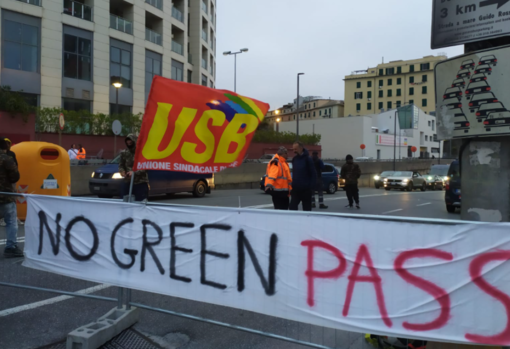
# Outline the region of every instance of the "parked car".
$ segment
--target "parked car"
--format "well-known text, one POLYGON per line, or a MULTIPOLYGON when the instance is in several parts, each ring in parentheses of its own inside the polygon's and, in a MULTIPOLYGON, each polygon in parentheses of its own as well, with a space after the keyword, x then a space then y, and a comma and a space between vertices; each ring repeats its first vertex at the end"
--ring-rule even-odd
POLYGON ((385 171, 378 175, 376 175, 374 176, 374 180, 375 188, 378 189, 384 186, 384 180, 394 174, 394 171, 385 171))
POLYGON ((475 110, 479 108, 482 104, 489 103, 496 103, 499 101, 498 100, 492 92, 488 92, 484 93, 478 94, 472 96, 470 101, 469 102, 469 107, 471 112, 475 112, 475 110))
POLYGON ((496 66, 497 64, 497 58, 493 55, 486 55, 488 56, 483 56, 480 60, 478 64, 480 65, 484 64, 496 66))
POLYGON ((510 126, 510 111, 506 111, 502 112, 497 112, 489 113, 487 117, 483 122, 485 128, 487 132, 491 131, 491 128, 495 127, 510 126))
POLYGON ((445 184, 445 200, 446 208, 449 213, 454 213, 456 209, 461 207, 461 178, 459 161, 455 160, 450 164, 448 172, 448 179, 445 184))
POLYGON ((487 76, 485 74, 481 73, 479 74, 475 74, 471 77, 470 82, 474 82, 485 81, 487 80, 487 76))
POLYGON ((437 175, 443 179, 443 181, 447 181, 449 179, 448 177, 448 173, 450 166, 451 165, 445 165, 437 164, 432 166, 430 172, 429 170, 429 174, 433 175, 437 175))
POLYGON ((491 65, 483 64, 481 65, 479 65, 474 72, 474 74, 478 74, 483 73, 490 75, 492 74, 492 68, 489 66, 491 65))
POLYGON ((491 90, 491 88, 486 81, 481 81, 477 82, 473 82, 468 85, 465 91, 466 96, 467 95, 471 95, 483 93, 491 90))
POLYGON ((465 85, 466 84, 464 79, 462 78, 458 79, 455 79, 453 82, 451 87, 453 88, 454 87, 458 87, 463 88, 465 85))
MULTIPOLYGON (((323 191, 330 194, 334 194, 339 188, 345 188, 345 181, 340 178, 340 170, 332 164, 328 163, 324 163, 324 169, 322 173, 323 191)), ((265 173, 260 180, 260 189, 265 192, 265 179, 267 175, 265 173)), ((292 175, 292 163, 289 163, 289 167, 292 175)))
MULTIPOLYGON (((206 193, 210 194, 212 189, 214 189, 214 174, 196 174, 181 172, 159 171, 147 170, 148 174, 150 189, 149 196, 157 195, 178 193, 183 192, 190 192, 196 197, 203 197, 206 193)), ((121 197, 123 190, 124 180, 119 171, 120 155, 119 155, 108 164, 101 167, 94 171, 89 182, 89 192, 101 198, 121 197)))
POLYGON ((506 109, 502 103, 498 102, 496 103, 488 103, 482 104, 476 113, 477 118, 478 122, 482 122, 482 120, 486 118, 488 114, 495 112, 501 112, 506 111, 506 109))
POLYGON ((444 188, 444 181, 442 177, 438 175, 429 173, 422 176, 425 178, 427 184, 427 188, 433 190, 443 190, 444 188))
POLYGON ((411 191, 415 189, 419 189, 422 191, 426 191, 427 184, 425 178, 417 172, 407 171, 397 171, 391 176, 384 180, 384 184, 385 190, 398 189, 402 191, 406 190, 411 191))
POLYGON ((470 59, 462 62, 460 67, 461 71, 463 69, 467 69, 474 68, 475 66, 475 62, 471 59, 470 59))
POLYGON ((445 100, 449 98, 453 98, 455 97, 460 101, 462 97, 463 94, 460 88, 458 87, 453 87, 451 88, 447 88, 443 96, 443 100, 445 100))

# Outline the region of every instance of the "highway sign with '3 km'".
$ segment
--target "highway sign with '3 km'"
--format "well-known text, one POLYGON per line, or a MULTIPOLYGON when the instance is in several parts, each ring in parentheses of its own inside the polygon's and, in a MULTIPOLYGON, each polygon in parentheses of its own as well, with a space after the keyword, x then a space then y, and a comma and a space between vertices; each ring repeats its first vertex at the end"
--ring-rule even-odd
POLYGON ((504 46, 499 48, 480 51, 460 56, 438 63, 435 68, 436 100, 436 110, 438 130, 438 138, 442 140, 448 139, 499 135, 510 134, 510 95, 508 91, 508 81, 510 74, 510 46, 504 46))
POLYGON ((464 43, 473 42, 504 36, 510 34, 510 0, 433 0, 432 29, 431 48, 434 49, 464 44, 464 43))

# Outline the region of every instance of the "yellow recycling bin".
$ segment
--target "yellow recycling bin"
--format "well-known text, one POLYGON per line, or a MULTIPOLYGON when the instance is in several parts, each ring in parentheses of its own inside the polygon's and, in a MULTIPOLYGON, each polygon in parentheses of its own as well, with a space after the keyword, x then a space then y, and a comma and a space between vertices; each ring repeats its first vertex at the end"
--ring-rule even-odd
MULTIPOLYGON (((70 163, 69 155, 65 149, 55 144, 43 142, 22 142, 13 146, 11 149, 16 155, 20 175, 20 179, 16 185, 17 193, 31 194, 64 196, 70 196, 71 186, 70 163)), ((27 214, 27 205, 26 198, 22 197, 17 197, 17 213, 19 219, 24 220, 27 214)))

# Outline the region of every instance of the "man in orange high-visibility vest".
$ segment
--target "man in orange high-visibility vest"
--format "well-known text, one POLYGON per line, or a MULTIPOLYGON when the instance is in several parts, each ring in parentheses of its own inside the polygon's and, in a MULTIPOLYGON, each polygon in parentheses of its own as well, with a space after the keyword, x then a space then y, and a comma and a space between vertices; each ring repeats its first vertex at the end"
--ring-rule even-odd
POLYGON ((76 158, 76 159, 81 160, 85 160, 86 158, 86 151, 83 147, 82 144, 79 144, 78 147, 78 152, 76 158))
POLYGON ((287 160, 288 153, 286 147, 280 147, 277 153, 269 163, 267 167, 265 183, 265 191, 271 193, 275 210, 289 210, 289 199, 292 188, 292 179, 291 174, 287 160))

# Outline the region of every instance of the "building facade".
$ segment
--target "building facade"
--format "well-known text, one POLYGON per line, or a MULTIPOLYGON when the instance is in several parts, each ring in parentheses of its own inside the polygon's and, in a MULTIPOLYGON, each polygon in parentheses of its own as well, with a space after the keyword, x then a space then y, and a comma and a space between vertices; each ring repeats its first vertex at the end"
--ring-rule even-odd
POLYGON ((276 122, 279 118, 279 122, 289 122, 296 121, 296 116, 301 120, 335 118, 344 117, 344 102, 340 100, 336 100, 317 98, 300 98, 301 101, 299 109, 296 114, 295 102, 293 105, 292 103, 285 105, 281 108, 269 111, 266 115, 266 119, 271 123, 276 122))
POLYGON ((31 103, 43 107, 61 107, 67 110, 88 110, 95 113, 131 112, 136 114, 144 111, 152 79, 156 75, 211 87, 215 87, 216 47, 216 0, 0 0, 1 21, 0 30, 1 43, 0 48, 1 61, 0 86, 10 86, 13 91, 22 91, 31 103), (118 94, 113 84, 121 82, 118 94))
POLYGON ((442 56, 428 56, 418 59, 404 61, 400 60, 377 65, 377 67, 366 70, 357 71, 345 77, 345 116, 359 116, 372 114, 394 109, 402 105, 414 104, 426 113, 435 112, 435 99, 434 68, 436 64, 448 57, 442 56))

